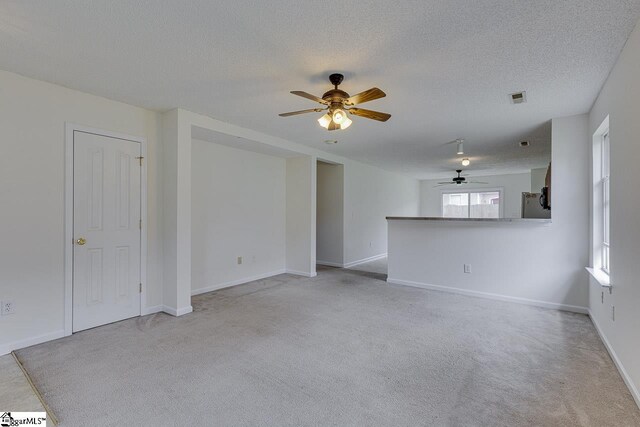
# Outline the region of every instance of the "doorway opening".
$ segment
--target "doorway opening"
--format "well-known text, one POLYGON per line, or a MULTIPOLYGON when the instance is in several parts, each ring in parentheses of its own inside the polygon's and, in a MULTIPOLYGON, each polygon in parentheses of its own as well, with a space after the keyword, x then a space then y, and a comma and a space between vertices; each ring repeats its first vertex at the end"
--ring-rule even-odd
POLYGON ((334 267, 344 267, 344 165, 318 160, 317 165, 316 218, 316 264, 334 267))

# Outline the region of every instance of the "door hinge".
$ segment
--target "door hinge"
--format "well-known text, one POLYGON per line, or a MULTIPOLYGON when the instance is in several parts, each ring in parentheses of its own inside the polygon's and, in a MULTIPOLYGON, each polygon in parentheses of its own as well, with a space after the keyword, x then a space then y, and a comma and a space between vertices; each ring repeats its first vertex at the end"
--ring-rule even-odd
POLYGON ((142 163, 144 158, 143 156, 139 156, 135 158, 139 160, 139 165, 142 166, 142 163))
POLYGON ((139 286, 139 293, 143 292, 142 291, 142 283, 140 283, 139 286))

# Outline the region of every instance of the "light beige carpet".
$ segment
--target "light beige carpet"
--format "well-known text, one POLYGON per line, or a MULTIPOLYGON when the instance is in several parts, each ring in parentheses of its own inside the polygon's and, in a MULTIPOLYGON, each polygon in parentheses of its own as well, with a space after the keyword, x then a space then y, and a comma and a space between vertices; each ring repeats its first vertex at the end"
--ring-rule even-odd
POLYGON ((0 356, 0 414, 7 411, 20 412, 44 412, 45 410, 42 404, 29 383, 27 379, 11 354, 0 356))
POLYGON ((640 413, 587 316, 387 284, 377 274, 337 269, 324 269, 313 279, 284 275, 194 297, 194 313, 179 318, 158 314, 112 324, 20 351, 19 357, 63 426, 171 426, 175 425, 330 426, 419 426, 639 426, 640 413))

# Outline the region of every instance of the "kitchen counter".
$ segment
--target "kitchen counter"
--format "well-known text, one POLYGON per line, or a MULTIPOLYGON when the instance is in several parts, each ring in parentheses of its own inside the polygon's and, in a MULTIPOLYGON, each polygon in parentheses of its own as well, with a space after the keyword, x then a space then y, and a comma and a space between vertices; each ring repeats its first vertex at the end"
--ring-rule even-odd
POLYGON ((585 305, 588 300, 587 275, 583 265, 589 262, 584 250, 570 251, 566 242, 571 241, 575 233, 583 231, 581 227, 569 227, 547 219, 527 219, 515 218, 493 219, 476 219, 413 217, 389 217, 387 222, 388 230, 388 283, 410 286, 534 305, 544 307, 586 313, 585 305))

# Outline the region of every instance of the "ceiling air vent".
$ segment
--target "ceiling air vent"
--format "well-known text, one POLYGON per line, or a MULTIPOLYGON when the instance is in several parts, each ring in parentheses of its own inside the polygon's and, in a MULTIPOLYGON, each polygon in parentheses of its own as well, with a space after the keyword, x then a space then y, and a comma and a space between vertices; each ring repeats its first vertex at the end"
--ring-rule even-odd
POLYGON ((525 140, 524 141, 520 141, 519 143, 520 147, 528 147, 530 146, 530 142, 525 140))
POLYGON ((525 103, 526 101, 526 91, 521 91, 523 92, 519 92, 510 94, 510 98, 512 103, 514 104, 518 104, 525 103))

